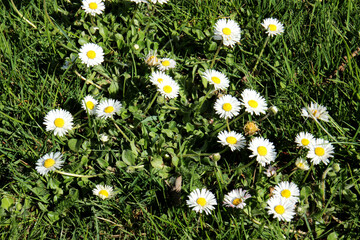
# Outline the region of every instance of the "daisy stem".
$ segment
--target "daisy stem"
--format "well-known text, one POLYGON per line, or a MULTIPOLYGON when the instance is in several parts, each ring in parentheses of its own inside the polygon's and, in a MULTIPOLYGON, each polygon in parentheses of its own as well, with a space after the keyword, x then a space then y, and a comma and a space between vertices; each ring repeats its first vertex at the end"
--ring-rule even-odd
POLYGON ((201 102, 199 106, 199 112, 201 109, 203 104, 208 97, 208 96, 212 91, 213 90, 209 90, 206 94, 202 101, 201 102))
POLYGON ((127 136, 120 128, 116 123, 114 119, 112 118, 111 118, 114 124, 117 129, 123 136, 128 142, 132 142, 131 141, 127 136))
MULTIPOLYGON (((217 129, 213 131, 213 133, 211 135, 212 137, 219 132, 225 128, 226 128, 226 124, 217 129)), ((246 112, 245 112, 241 114, 237 117, 231 121, 230 120, 229 125, 230 125, 234 122, 240 119, 246 112)))
POLYGON ((96 177, 104 175, 104 174, 88 175, 82 175, 70 173, 64 172, 57 170, 53 170, 57 173, 68 176, 75 177, 89 178, 96 177))
POLYGON ((302 183, 303 184, 304 184, 308 176, 312 170, 314 165, 312 164, 314 163, 312 163, 310 168, 307 173, 302 183))
POLYGON ((256 63, 251 73, 254 74, 254 73, 256 69, 263 54, 265 48, 269 40, 270 36, 269 35, 266 39, 262 49, 259 55, 256 63))
POLYGON ((332 171, 332 167, 329 166, 324 172, 322 176, 321 188, 322 192, 322 198, 324 204, 325 202, 325 179, 327 175, 327 174, 331 169, 332 171))
POLYGON ((256 158, 254 159, 249 163, 245 165, 239 167, 235 169, 235 171, 237 174, 239 170, 240 171, 242 169, 247 168, 253 164, 256 160, 256 158))
POLYGON ((102 87, 98 85, 91 80, 89 80, 84 77, 76 71, 75 70, 75 74, 83 80, 84 80, 86 84, 90 84, 93 85, 99 89, 102 89, 102 87))
POLYGON ((212 69, 215 63, 216 57, 217 57, 222 46, 222 42, 221 42, 218 47, 216 51, 213 59, 210 66, 210 69, 212 69))
POLYGON ((227 128, 230 133, 231 129, 230 131, 229 121, 228 118, 226 118, 226 122, 227 128))
POLYGON ((24 17, 24 16, 16 7, 13 1, 14 0, 10 0, 11 2, 11 4, 14 9, 21 18, 23 19, 30 25, 34 28, 37 29, 36 25, 35 25, 30 21, 24 17))
POLYGON ((157 97, 159 93, 158 91, 157 91, 152 100, 145 110, 144 115, 146 115, 149 110, 157 97))

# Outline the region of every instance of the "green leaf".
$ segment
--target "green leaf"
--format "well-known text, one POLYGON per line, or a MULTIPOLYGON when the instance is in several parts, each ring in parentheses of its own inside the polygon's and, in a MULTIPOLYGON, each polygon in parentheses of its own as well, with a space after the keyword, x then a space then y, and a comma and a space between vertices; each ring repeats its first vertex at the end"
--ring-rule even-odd
POLYGON ((14 199, 12 199, 14 198, 4 197, 1 202, 1 207, 7 210, 11 207, 14 202, 14 199))
POLYGON ((118 82, 114 81, 112 81, 109 88, 108 89, 108 90, 110 94, 114 94, 118 92, 119 88, 118 82))
POLYGON ((68 142, 68 146, 70 149, 71 150, 75 152, 78 152, 79 151, 82 144, 82 141, 78 139, 70 139, 68 142))
POLYGON ((338 238, 338 236, 336 232, 332 232, 332 233, 328 235, 327 240, 337 240, 338 238))
POLYGON ((123 151, 122 155, 122 159, 126 164, 130 166, 134 166, 136 161, 136 159, 134 153, 130 150, 126 150, 124 151, 123 151))
POLYGON ((162 157, 160 156, 154 156, 151 161, 151 164, 154 168, 158 169, 162 169, 164 167, 162 157))

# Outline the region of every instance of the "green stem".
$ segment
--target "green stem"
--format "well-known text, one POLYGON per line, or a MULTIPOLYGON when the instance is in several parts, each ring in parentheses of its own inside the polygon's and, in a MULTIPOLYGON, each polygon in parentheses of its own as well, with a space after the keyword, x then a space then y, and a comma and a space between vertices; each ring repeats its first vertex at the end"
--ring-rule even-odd
MULTIPOLYGON (((212 134, 209 136, 213 137, 214 136, 219 132, 225 128, 226 128, 227 125, 226 124, 224 125, 223 126, 219 128, 214 130, 212 134)), ((230 125, 234 122, 240 119, 246 112, 245 112, 241 114, 237 117, 231 121, 230 120, 229 125, 230 125)))
POLYGON ((322 190, 322 198, 324 204, 325 202, 325 179, 327 175, 327 174, 332 168, 333 167, 328 167, 324 172, 322 176, 321 188, 322 190))
POLYGON ((120 128, 116 123, 114 119, 112 118, 111 118, 114 124, 117 129, 123 136, 128 142, 132 142, 131 141, 127 136, 120 128))
POLYGON ((230 131, 229 121, 228 118, 226 118, 226 122, 227 128, 230 133, 231 129, 230 131))
POLYGON ((242 169, 247 168, 253 164, 256 160, 256 158, 254 159, 249 163, 245 165, 239 167, 235 169, 235 172, 237 172, 241 170, 242 169))
POLYGON ((57 170, 55 170, 55 172, 63 175, 74 177, 89 178, 96 177, 104 175, 104 174, 88 175, 82 175, 70 173, 64 172, 57 170))
POLYGON ((37 28, 32 22, 25 18, 23 14, 17 9, 13 1, 14 0, 10 0, 11 2, 11 4, 14 9, 21 18, 23 19, 30 25, 34 28, 37 29, 37 28))
POLYGON ((307 173, 302 183, 303 184, 304 184, 308 176, 312 170, 314 165, 312 164, 314 163, 312 163, 310 168, 307 173))
POLYGON ((256 63, 252 71, 252 73, 253 75, 256 69, 263 54, 265 48, 269 40, 270 36, 269 35, 266 39, 262 49, 259 55, 256 63))
POLYGON ((201 102, 198 109, 199 109, 200 112, 201 109, 203 104, 208 97, 208 96, 212 91, 213 90, 209 90, 206 94, 205 96, 201 102))
POLYGON ((149 110, 157 97, 159 94, 159 92, 157 91, 152 100, 145 110, 144 115, 146 115, 149 110))
POLYGON ((215 53, 215 54, 210 66, 210 69, 212 69, 215 63, 216 57, 217 57, 222 46, 222 40, 218 47, 216 52, 215 53))

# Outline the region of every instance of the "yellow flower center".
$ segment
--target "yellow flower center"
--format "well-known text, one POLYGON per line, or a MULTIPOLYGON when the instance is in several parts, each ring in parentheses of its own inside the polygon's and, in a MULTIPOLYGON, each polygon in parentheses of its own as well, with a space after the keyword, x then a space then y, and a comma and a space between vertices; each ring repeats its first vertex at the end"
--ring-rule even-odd
POLYGON ((164 92, 168 94, 172 92, 172 87, 168 85, 167 85, 163 87, 164 92))
POLYGON ((281 196, 287 198, 288 198, 292 195, 291 194, 290 190, 286 189, 282 191, 281 192, 281 196))
POLYGON ((205 198, 199 197, 201 198, 198 198, 196 202, 198 202, 196 203, 203 207, 205 206, 207 202, 205 198))
POLYGON ((231 111, 232 107, 233 106, 229 103, 225 103, 225 105, 224 103, 222 107, 223 109, 223 110, 227 111, 231 111))
POLYGON ((158 78, 157 81, 158 83, 162 83, 163 81, 163 79, 162 78, 158 78))
POLYGON ((62 118, 56 118, 54 122, 55 126, 60 128, 64 126, 65 122, 62 118))
POLYGON ((232 145, 237 143, 237 139, 235 137, 231 136, 230 136, 226 138, 226 142, 230 144, 232 144, 232 145))
POLYGON ((231 29, 229 28, 223 28, 222 30, 223 34, 228 35, 232 34, 231 33, 231 29))
POLYGON ((55 160, 50 158, 44 161, 44 166, 45 168, 49 168, 53 166, 55 164, 55 160))
POLYGON ((168 60, 166 60, 162 62, 162 65, 166 67, 170 65, 170 61, 168 60))
POLYGON ((91 110, 94 108, 94 103, 90 101, 89 101, 87 102, 86 103, 86 107, 91 110))
POLYGON ((270 24, 269 26, 269 30, 272 31, 276 31, 277 30, 277 26, 273 24, 270 24))
POLYGON ((299 168, 303 168, 304 166, 304 164, 300 162, 297 164, 298 169, 299 168))
POLYGON ((221 81, 218 77, 214 76, 215 77, 211 77, 211 80, 216 84, 220 84, 221 81))
POLYGON ((307 139, 305 138, 301 140, 302 145, 306 146, 311 142, 307 139))
POLYGON ((324 148, 320 147, 316 147, 315 150, 315 154, 318 156, 322 156, 326 153, 325 152, 324 148))
POLYGON ((249 100, 251 101, 248 101, 249 106, 253 108, 257 108, 258 106, 258 102, 254 100, 249 100))
POLYGON ((97 56, 96 55, 95 51, 91 50, 86 53, 88 54, 86 54, 89 59, 93 59, 97 56))
POLYGON ((106 198, 108 198, 109 194, 108 191, 104 190, 100 190, 99 193, 99 195, 101 195, 105 197, 106 198))
POLYGON ((233 200, 232 203, 237 206, 238 204, 242 203, 242 199, 238 198, 237 198, 233 200))
POLYGON ((89 3, 89 8, 93 10, 97 9, 98 7, 97 3, 93 2, 89 3))
POLYGON ((114 111, 114 107, 113 106, 109 106, 105 108, 104 111, 106 113, 110 113, 114 111))
POLYGON ((261 156, 265 156, 267 154, 267 150, 266 147, 262 146, 259 146, 257 149, 258 154, 261 156))
POLYGON ((274 209, 276 213, 281 214, 283 214, 285 212, 285 208, 281 205, 277 205, 274 209))

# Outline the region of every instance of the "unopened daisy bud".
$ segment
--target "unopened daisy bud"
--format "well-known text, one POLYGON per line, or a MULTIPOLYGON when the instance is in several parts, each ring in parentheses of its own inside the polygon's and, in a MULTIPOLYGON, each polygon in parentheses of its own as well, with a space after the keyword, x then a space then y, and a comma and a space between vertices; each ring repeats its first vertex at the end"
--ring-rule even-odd
POLYGON ((137 50, 140 48, 138 44, 134 44, 134 49, 137 50))
POLYGON ((333 169, 335 172, 339 172, 340 170, 341 169, 339 164, 338 163, 334 163, 336 164, 333 164, 333 169))
POLYGON ((100 134, 99 138, 100 136, 100 141, 104 142, 102 143, 108 142, 109 138, 106 134, 100 134))
POLYGON ((214 162, 215 160, 215 162, 220 160, 221 158, 221 157, 220 153, 215 153, 211 155, 211 156, 213 160, 214 162))
POLYGON ((158 65, 160 61, 159 60, 157 57, 156 51, 154 51, 150 50, 148 54, 145 58, 145 63, 151 67, 154 66, 158 65))
POLYGON ((279 111, 277 107, 275 106, 271 106, 269 109, 270 112, 274 115, 276 115, 278 112, 279 111))
POLYGON ((260 131, 260 130, 255 122, 247 122, 244 127, 245 135, 247 135, 251 136, 255 134, 259 131, 260 131))

